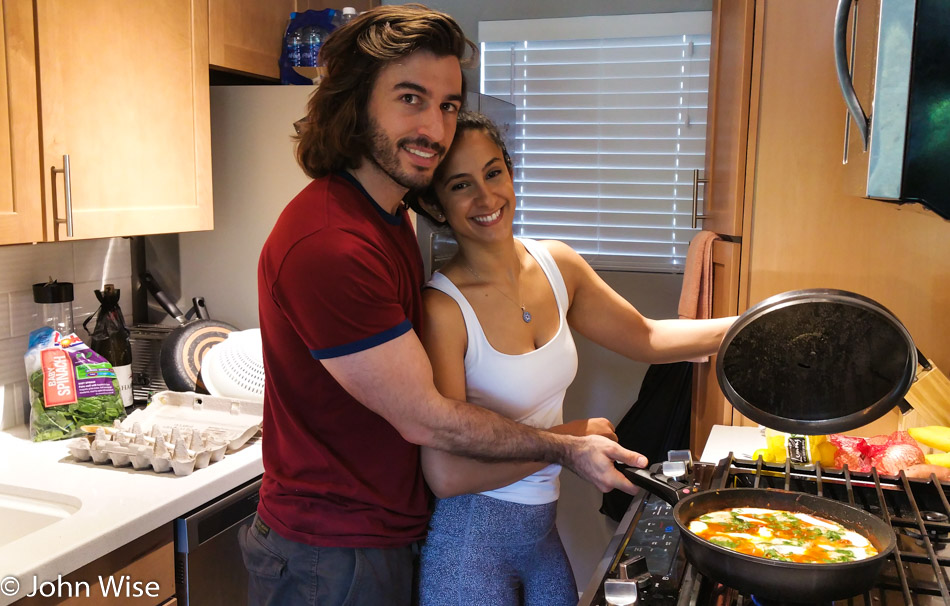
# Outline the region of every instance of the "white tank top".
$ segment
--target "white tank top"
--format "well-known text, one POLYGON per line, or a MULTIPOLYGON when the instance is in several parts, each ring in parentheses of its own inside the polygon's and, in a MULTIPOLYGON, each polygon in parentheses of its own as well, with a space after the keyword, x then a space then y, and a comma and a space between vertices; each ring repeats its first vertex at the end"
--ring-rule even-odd
MULTIPOLYGON (((577 364, 576 348, 566 318, 569 301, 564 281, 553 257, 543 245, 531 239, 519 239, 543 270, 554 293, 559 313, 559 329, 551 340, 534 351, 518 355, 500 353, 490 345, 472 307, 458 288, 443 274, 436 272, 427 285, 452 297, 458 304, 465 322, 467 334, 467 348, 464 359, 466 378, 466 397, 468 402, 482 406, 519 422, 539 428, 546 428, 563 423, 562 405, 566 390, 576 376, 577 364)), ((516 503, 534 505, 550 503, 558 499, 560 465, 551 465, 513 484, 481 494, 516 503)))

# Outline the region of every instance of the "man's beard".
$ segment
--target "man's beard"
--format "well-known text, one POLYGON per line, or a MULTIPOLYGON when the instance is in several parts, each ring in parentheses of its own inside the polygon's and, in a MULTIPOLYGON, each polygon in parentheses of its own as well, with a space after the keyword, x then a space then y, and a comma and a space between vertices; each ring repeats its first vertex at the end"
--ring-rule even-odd
POLYGON ((446 150, 443 146, 424 138, 411 139, 407 137, 394 143, 374 119, 369 118, 370 160, 393 181, 399 185, 410 190, 422 190, 428 187, 432 180, 434 171, 430 172, 423 172, 412 169, 408 172, 402 168, 398 155, 400 149, 403 145, 414 144, 435 152, 440 158, 444 156, 446 150))

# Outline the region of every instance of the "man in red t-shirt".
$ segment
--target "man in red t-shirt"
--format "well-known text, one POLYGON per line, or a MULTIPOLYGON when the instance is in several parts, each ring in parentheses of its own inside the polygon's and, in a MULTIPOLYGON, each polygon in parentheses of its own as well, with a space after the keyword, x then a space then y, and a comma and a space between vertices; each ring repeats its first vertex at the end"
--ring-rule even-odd
POLYGON ((265 470, 257 519, 241 539, 253 604, 410 604, 413 544, 425 536, 430 501, 419 463, 419 445, 487 460, 542 460, 565 465, 603 489, 634 490, 628 480, 614 468, 614 460, 643 467, 645 459, 602 436, 570 437, 533 429, 476 406, 444 398, 433 385, 431 368, 416 332, 421 325, 423 265, 403 199, 408 190, 425 188, 454 137, 456 117, 465 95, 460 62, 477 52, 450 16, 415 5, 377 7, 330 35, 320 51, 328 73, 311 99, 298 142, 297 159, 313 181, 284 209, 260 255, 258 292, 266 374, 263 452, 265 470))

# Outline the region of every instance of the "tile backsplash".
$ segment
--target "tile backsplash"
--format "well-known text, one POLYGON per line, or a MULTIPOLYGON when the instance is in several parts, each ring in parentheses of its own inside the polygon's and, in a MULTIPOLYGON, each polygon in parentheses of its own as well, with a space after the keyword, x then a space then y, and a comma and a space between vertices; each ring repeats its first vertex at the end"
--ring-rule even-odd
POLYGON ((88 339, 88 335, 82 327, 82 322, 97 311, 99 303, 93 292, 110 282, 121 291, 120 305, 128 325, 132 319, 131 294, 131 257, 129 240, 124 238, 111 238, 94 240, 28 245, 0 246, 0 430, 29 422, 29 407, 23 358, 27 345, 27 334, 38 326, 37 307, 33 300, 32 285, 52 278, 62 282, 72 282, 74 286, 73 310, 76 333, 81 339, 88 339))

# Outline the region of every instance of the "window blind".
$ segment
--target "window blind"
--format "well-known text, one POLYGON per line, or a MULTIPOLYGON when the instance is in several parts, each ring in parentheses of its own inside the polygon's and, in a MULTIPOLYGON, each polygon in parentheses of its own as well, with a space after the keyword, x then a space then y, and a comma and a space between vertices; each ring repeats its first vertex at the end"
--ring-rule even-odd
POLYGON ((672 13, 587 19, 481 22, 481 93, 511 101, 517 108, 512 154, 515 162, 515 189, 518 199, 514 233, 528 238, 564 240, 598 269, 681 272, 691 236, 692 171, 704 166, 710 39, 710 13, 672 13))

